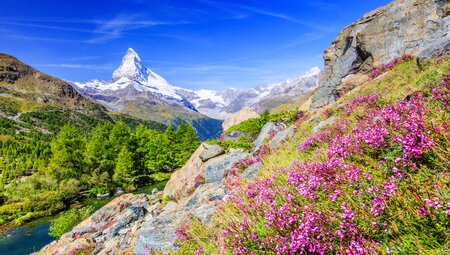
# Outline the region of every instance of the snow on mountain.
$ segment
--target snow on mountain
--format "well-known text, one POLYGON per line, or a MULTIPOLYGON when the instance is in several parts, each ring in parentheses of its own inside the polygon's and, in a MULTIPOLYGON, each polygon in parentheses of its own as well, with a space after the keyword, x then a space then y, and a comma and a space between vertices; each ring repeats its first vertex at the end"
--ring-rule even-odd
POLYGON ((265 108, 260 104, 275 98, 283 99, 287 103, 298 99, 309 91, 317 87, 320 70, 318 67, 313 67, 303 75, 290 79, 280 83, 274 84, 247 89, 240 89, 230 88, 223 91, 203 90, 189 90, 181 89, 178 92, 184 95, 196 108, 199 112, 213 118, 224 119, 234 113, 245 107, 265 108))
POLYGON ((183 98, 176 92, 177 88, 169 83, 165 79, 143 65, 139 56, 133 49, 129 48, 122 60, 121 64, 113 73, 111 81, 101 81, 95 80, 85 83, 80 83, 76 82, 73 84, 82 89, 92 89, 98 91, 104 91, 106 90, 115 91, 126 88, 131 85, 138 91, 143 92, 149 92, 160 95, 169 99, 183 100, 183 98))
POLYGON ((298 77, 286 80, 281 83, 247 89, 240 89, 230 88, 222 91, 206 90, 208 89, 192 90, 186 89, 174 86, 162 77, 143 65, 140 57, 133 49, 129 48, 124 56, 120 65, 112 74, 112 80, 108 81, 93 80, 85 83, 74 82, 75 87, 81 92, 104 105, 111 110, 119 110, 123 108, 124 100, 133 100, 137 95, 141 97, 148 97, 147 104, 166 104, 177 107, 179 106, 186 110, 200 113, 212 118, 219 119, 223 119, 245 107, 253 107, 261 109, 268 106, 272 107, 275 103, 267 104, 262 104, 274 98, 278 98, 277 103, 295 100, 317 86, 320 70, 318 67, 314 67, 303 75, 298 77))

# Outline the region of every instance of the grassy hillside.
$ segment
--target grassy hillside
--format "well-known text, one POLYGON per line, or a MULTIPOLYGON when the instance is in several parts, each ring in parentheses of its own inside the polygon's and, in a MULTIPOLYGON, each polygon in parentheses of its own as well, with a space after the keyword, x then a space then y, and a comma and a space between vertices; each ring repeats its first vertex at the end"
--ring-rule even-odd
MULTIPOLYGON (((299 123, 295 137, 279 150, 271 152, 262 158, 264 165, 257 181, 250 183, 239 181, 233 173, 229 174, 225 182, 231 190, 229 199, 218 208, 213 224, 207 227, 194 219, 179 229, 179 254, 449 254, 450 230, 450 139, 450 56, 445 56, 419 65, 413 58, 399 64, 389 71, 351 90, 331 106, 309 114, 303 122, 299 123), (319 122, 331 118, 333 124, 313 133, 313 127, 319 122)), ((235 169, 236 174, 243 169, 235 169)))

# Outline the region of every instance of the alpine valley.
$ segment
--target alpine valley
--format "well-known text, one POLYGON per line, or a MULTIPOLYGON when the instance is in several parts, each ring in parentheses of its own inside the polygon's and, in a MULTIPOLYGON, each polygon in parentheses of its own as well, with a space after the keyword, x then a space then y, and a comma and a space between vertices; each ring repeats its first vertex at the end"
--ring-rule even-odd
MULTIPOLYGON (((440 0, 342 1, 271 1, 119 1, 109 1, 102 9, 68 0, 73 16, 49 17, 49 12, 65 13, 60 5, 27 2, 25 6, 46 9, 41 20, 20 9, 18 17, 0 17, 0 25, 7 24, 19 30, 14 38, 40 44, 44 52, 32 52, 21 57, 41 62, 65 75, 66 81, 43 73, 9 55, 0 54, 0 254, 17 255, 218 255, 355 255, 450 254, 450 0, 440 0), (126 50, 125 54, 109 80, 84 82, 113 60, 112 49, 126 50), (248 88, 243 83, 261 78, 286 76, 307 63, 311 68, 302 75, 277 83, 248 88), (175 70, 154 69, 163 74, 172 74, 169 80, 152 71, 130 45, 158 59, 165 59, 175 70), (187 85, 216 79, 226 90, 194 89, 187 85), (194 74, 194 68, 180 69, 181 61, 184 67, 196 62, 209 67, 210 73, 194 74), (323 71, 313 60, 323 51, 323 71), (117 17, 118 11, 135 15, 117 17), (182 81, 186 84, 171 84, 170 79, 182 81), (48 50, 49 58, 37 59, 48 50), (225 63, 218 68, 209 63, 225 63)), ((4 36, 18 55, 22 54, 19 45, 4 36)), ((12 12, 22 0, 16 0, 10 7, 12 12)), ((0 26, 1 36, 10 30, 0 26)))

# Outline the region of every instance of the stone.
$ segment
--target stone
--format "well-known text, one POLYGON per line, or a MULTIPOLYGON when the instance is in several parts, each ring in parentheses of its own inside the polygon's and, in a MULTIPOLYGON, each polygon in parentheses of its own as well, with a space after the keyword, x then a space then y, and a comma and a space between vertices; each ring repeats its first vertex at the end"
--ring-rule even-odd
POLYGON ((238 151, 234 151, 217 157, 210 160, 205 163, 205 183, 217 182, 222 180, 226 171, 230 169, 233 165, 233 164, 238 162, 243 159, 247 158, 250 154, 238 151))
POLYGON ((156 188, 154 188, 151 192, 152 195, 156 195, 154 194, 158 193, 158 189, 156 188))
POLYGON ((118 196, 123 194, 124 192, 124 190, 120 187, 116 187, 115 191, 114 195, 115 193, 115 196, 118 196))
POLYGON ((176 202, 170 201, 169 201, 164 208, 163 211, 172 211, 176 209, 178 204, 176 202))
POLYGON ((250 181, 256 178, 258 173, 262 168, 263 167, 263 163, 262 162, 258 162, 249 166, 240 174, 240 178, 244 179, 245 180, 250 181))
POLYGON ((241 137, 248 137, 249 135, 249 133, 248 132, 244 132, 239 130, 233 130, 228 134, 226 133, 221 136, 221 139, 225 141, 227 140, 235 142, 239 141, 241 137))
POLYGON ((278 124, 274 122, 269 121, 263 126, 258 136, 253 143, 254 147, 254 151, 259 151, 260 148, 265 142, 269 137, 271 132, 274 131, 279 131, 285 128, 285 125, 283 124, 278 124))
POLYGON ((128 236, 133 227, 144 219, 147 213, 146 206, 148 202, 148 197, 144 194, 135 195, 133 194, 125 194, 114 199, 85 220, 72 229, 72 231, 62 235, 60 239, 51 243, 43 248, 38 254, 53 255, 66 254, 70 254, 78 247, 86 245, 91 245, 94 239, 96 254, 112 254, 119 249, 130 249, 130 237, 128 236))
POLYGON ((281 147, 282 144, 293 137, 296 131, 296 128, 294 127, 290 127, 286 129, 277 133, 271 140, 268 144, 268 147, 272 149, 278 148, 281 147))
POLYGON ((360 74, 367 74, 372 68, 385 64, 404 53, 409 53, 422 59, 438 54, 449 47, 450 35, 450 2, 443 0, 396 0, 385 6, 365 14, 362 18, 343 29, 328 49, 326 49, 323 56, 325 63, 325 67, 319 78, 319 91, 312 97, 311 108, 318 108, 334 102, 337 97, 336 88, 344 78, 347 82, 351 82, 351 77, 360 74))
POLYGON ((98 198, 107 198, 111 196, 109 192, 108 193, 102 194, 100 194, 100 193, 95 196, 98 198))
POLYGON ((205 148, 199 156, 202 161, 205 162, 210 159, 221 155, 224 154, 225 154, 225 150, 221 147, 218 145, 213 145, 203 144, 201 145, 205 148))
POLYGON ((204 146, 200 145, 197 149, 191 156, 187 162, 183 167, 176 171, 172 174, 164 189, 164 196, 170 197, 171 199, 178 200, 183 197, 188 196, 190 190, 194 189, 195 181, 196 176, 203 175, 204 169, 204 162, 200 159, 200 155, 204 150, 204 146))
POLYGON ((249 119, 254 118, 258 118, 262 117, 253 109, 248 107, 246 107, 233 114, 229 117, 223 122, 222 127, 224 131, 228 130, 231 127, 249 119))
POLYGON ((331 125, 336 119, 336 117, 334 116, 332 116, 328 118, 327 119, 320 122, 313 128, 313 133, 317 133, 320 130, 327 126, 331 125))

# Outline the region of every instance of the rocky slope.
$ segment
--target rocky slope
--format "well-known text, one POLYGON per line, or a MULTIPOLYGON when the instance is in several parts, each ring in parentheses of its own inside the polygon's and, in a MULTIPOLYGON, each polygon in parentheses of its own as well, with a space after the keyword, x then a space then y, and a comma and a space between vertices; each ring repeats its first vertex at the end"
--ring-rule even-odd
POLYGON ((335 101, 338 95, 337 88, 341 83, 354 84, 362 81, 372 68, 384 64, 405 53, 417 56, 421 59, 450 49, 450 3, 445 0, 397 0, 385 6, 365 14, 362 18, 343 29, 324 54, 325 67, 319 82, 319 92, 314 95, 311 106, 317 108, 335 101))

